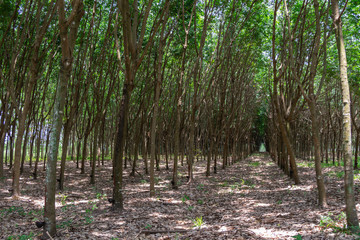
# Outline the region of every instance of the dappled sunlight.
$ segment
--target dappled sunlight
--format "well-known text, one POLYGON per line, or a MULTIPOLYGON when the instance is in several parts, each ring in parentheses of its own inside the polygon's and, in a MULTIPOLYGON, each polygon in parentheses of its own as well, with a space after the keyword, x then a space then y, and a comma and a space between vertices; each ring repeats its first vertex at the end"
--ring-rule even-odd
POLYGON ((272 229, 273 228, 268 229, 264 227, 259 227, 261 228, 250 228, 249 230, 253 231, 257 236, 269 239, 273 239, 275 235, 278 238, 288 238, 292 236, 294 236, 298 234, 296 231, 276 230, 272 229))
MULTIPOLYGON (((180 167, 179 172, 180 185, 178 190, 171 189, 169 174, 161 164, 161 171, 156 173, 155 183, 156 197, 149 197, 149 178, 139 176, 129 177, 130 169, 126 169, 124 175, 124 210, 117 212, 113 211, 107 198, 112 196, 112 188, 111 171, 109 171, 110 161, 97 170, 97 176, 101 176, 93 186, 89 185, 89 179, 78 173, 74 163, 70 162, 65 184, 66 188, 64 192, 57 192, 56 197, 58 236, 65 239, 79 237, 86 233, 87 238, 100 239, 110 239, 114 237, 121 239, 133 239, 146 236, 140 232, 147 231, 182 229, 182 233, 162 233, 154 234, 155 239, 173 239, 177 236, 181 239, 189 239, 196 238, 199 234, 206 239, 230 238, 241 239, 289 239, 298 234, 304 236, 341 236, 337 233, 323 232, 319 226, 320 216, 326 216, 328 211, 337 211, 343 202, 339 195, 329 196, 330 209, 321 209, 317 207, 317 194, 316 185, 313 181, 314 171, 306 167, 302 168, 301 176, 304 183, 300 185, 294 185, 291 180, 280 171, 276 165, 265 154, 250 157, 235 164, 225 170, 219 170, 218 174, 205 177, 205 161, 195 162, 195 181, 191 184, 187 184, 186 166, 180 167), (194 223, 201 218, 201 222, 194 223)), ((23 189, 24 193, 19 204, 28 206, 24 208, 25 214, 22 218, 32 225, 33 232, 40 234, 33 223, 34 219, 43 219, 40 211, 44 204, 43 191, 38 184, 42 180, 34 180, 35 184, 24 184, 23 189), (29 215, 31 209, 38 211, 29 215)), ((7 205, 13 200, 3 187, 0 191, 7 205)), ((17 212, 6 213, 8 217, 19 217, 17 212)), ((341 185, 341 180, 334 176, 331 181, 335 181, 341 185)), ((28 225, 24 222, 19 228, 24 228, 28 225)), ((11 186, 8 180, 7 187, 11 186)), ((330 187, 329 191, 336 190, 330 187)))

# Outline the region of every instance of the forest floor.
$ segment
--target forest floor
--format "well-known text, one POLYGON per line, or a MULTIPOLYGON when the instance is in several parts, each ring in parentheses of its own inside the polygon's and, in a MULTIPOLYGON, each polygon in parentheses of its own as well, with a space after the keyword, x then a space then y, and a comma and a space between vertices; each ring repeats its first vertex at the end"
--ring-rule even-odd
MULTIPOLYGON (((344 201, 343 180, 337 173, 342 171, 342 167, 331 167, 324 169, 328 196, 328 208, 322 209, 317 206, 317 193, 314 169, 305 161, 299 161, 299 171, 302 184, 297 186, 277 167, 267 154, 255 154, 213 174, 209 177, 204 176, 206 161, 195 162, 194 173, 195 178, 192 185, 186 184, 186 167, 179 167, 181 185, 178 190, 172 190, 170 182, 172 172, 162 167, 160 172, 156 172, 156 198, 149 198, 149 177, 144 178, 138 174, 134 177, 129 177, 129 168, 124 172, 125 188, 125 209, 121 212, 113 212, 107 198, 112 196, 111 162, 107 161, 105 165, 98 168, 97 175, 97 182, 94 186, 89 185, 89 174, 81 175, 73 162, 67 162, 66 189, 57 195, 57 235, 55 239, 206 239, 356 239, 356 236, 346 234, 343 229, 344 219, 344 201), (179 232, 166 232, 167 230, 179 232)), ((34 225, 35 221, 42 221, 42 213, 44 190, 44 176, 45 172, 41 171, 38 180, 32 179, 30 169, 26 168, 21 180, 22 196, 19 201, 13 201, 8 191, 11 186, 11 178, 9 170, 4 182, 0 183, 0 239, 37 239, 43 232, 34 225)), ((356 201, 359 201, 359 181, 356 177, 356 201)), ((91 170, 87 164, 88 173, 91 170)))

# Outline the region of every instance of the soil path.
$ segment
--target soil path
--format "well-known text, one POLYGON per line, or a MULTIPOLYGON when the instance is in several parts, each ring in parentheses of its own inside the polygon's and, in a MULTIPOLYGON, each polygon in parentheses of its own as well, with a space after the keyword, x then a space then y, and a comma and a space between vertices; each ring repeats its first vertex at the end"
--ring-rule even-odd
MULTIPOLYGON (((300 239, 354 239, 356 237, 342 233, 334 233, 333 229, 320 226, 321 218, 328 217, 336 218, 334 225, 341 227, 344 222, 341 218, 341 212, 344 208, 342 180, 333 174, 342 168, 329 168, 325 169, 329 208, 321 209, 317 207, 317 195, 314 170, 301 161, 299 169, 302 185, 294 186, 291 180, 281 172, 267 154, 255 154, 249 157, 213 174, 209 177, 205 177, 205 161, 195 162, 195 182, 191 185, 186 185, 185 166, 180 168, 180 186, 178 190, 171 190, 171 169, 166 171, 163 165, 161 171, 156 173, 156 198, 149 198, 148 179, 141 176, 129 177, 130 168, 125 171, 125 210, 119 213, 111 211, 107 198, 111 196, 111 165, 110 161, 97 169, 97 183, 93 186, 89 185, 89 175, 81 175, 73 162, 67 162, 66 188, 64 192, 57 195, 57 217, 58 233, 55 239, 226 239, 294 239, 296 235, 300 239)), ((42 233, 33 222, 42 220, 43 192, 44 171, 41 173, 38 180, 31 179, 31 170, 27 168, 22 177, 22 196, 20 201, 14 203, 9 196, 8 190, 11 186, 11 178, 9 172, 4 182, 0 184, 0 239, 18 239, 22 235, 32 236, 33 240, 42 233)))

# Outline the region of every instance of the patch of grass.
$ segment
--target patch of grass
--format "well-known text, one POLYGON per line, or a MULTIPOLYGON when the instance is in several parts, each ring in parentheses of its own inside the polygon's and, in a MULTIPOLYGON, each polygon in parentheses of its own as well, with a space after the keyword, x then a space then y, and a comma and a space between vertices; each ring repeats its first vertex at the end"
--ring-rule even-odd
POLYGON ((228 187, 229 185, 230 184, 226 181, 222 183, 219 185, 222 187, 228 187))
POLYGON ((302 236, 299 234, 296 235, 291 237, 297 240, 302 240, 302 236))
POLYGON ((230 185, 232 191, 237 190, 235 189, 240 189, 243 184, 244 186, 245 182, 242 178, 241 180, 241 184, 240 182, 235 182, 234 184, 230 185))
POLYGON ((66 204, 66 200, 68 196, 66 194, 62 194, 58 193, 60 194, 60 198, 62 198, 60 200, 62 205, 64 206, 66 204))
POLYGON ((65 221, 61 221, 58 225, 57 223, 56 228, 65 228, 63 229, 70 227, 72 224, 72 220, 69 220, 65 221))
POLYGON ((355 174, 354 172, 354 180, 360 180, 360 174, 355 174))
POLYGON ((343 212, 342 211, 339 215, 335 216, 334 217, 331 212, 326 215, 321 217, 320 221, 319 226, 325 229, 331 229, 335 232, 339 232, 348 233, 349 230, 346 227, 346 214, 343 212))
POLYGON ((251 186, 249 185, 253 185, 252 184, 251 180, 245 180, 244 183, 244 185, 251 186))
POLYGON ((184 203, 188 200, 190 200, 190 197, 185 194, 184 195, 181 200, 182 200, 183 204, 184 203))
POLYGON ((34 239, 35 235, 33 232, 29 232, 31 233, 27 235, 26 234, 20 235, 13 235, 6 238, 6 240, 30 240, 34 239))
POLYGON ((343 172, 345 171, 336 171, 338 172, 334 171, 329 171, 326 175, 330 177, 336 177, 340 179, 341 179, 343 178, 345 173, 343 172))
POLYGON ((339 171, 341 172, 337 172, 336 175, 339 179, 342 179, 344 176, 345 175, 344 171, 339 171))
POLYGON ((204 184, 199 184, 199 186, 198 184, 196 188, 200 191, 204 190, 204 184))
POLYGON ((100 193, 96 193, 96 198, 99 200, 104 200, 105 199, 106 200, 107 199, 107 195, 105 192, 104 194, 100 193))
POLYGON ((275 165, 274 162, 266 162, 266 164, 264 165, 269 166, 274 166, 275 165))
POLYGON ((23 217, 27 216, 38 215, 36 214, 41 214, 41 212, 33 210, 27 211, 22 207, 20 206, 10 206, 9 208, 5 208, 0 210, 0 218, 2 218, 2 217, 14 214, 16 214, 23 217))
POLYGON ((201 228, 203 225, 204 224, 202 216, 200 217, 196 217, 193 221, 193 228, 196 228, 201 229, 201 228))
POLYGON ((260 162, 252 162, 248 165, 255 167, 256 167, 260 166, 260 162))
POLYGON ((310 168, 314 168, 315 164, 314 162, 299 162, 298 165, 300 167, 310 168))

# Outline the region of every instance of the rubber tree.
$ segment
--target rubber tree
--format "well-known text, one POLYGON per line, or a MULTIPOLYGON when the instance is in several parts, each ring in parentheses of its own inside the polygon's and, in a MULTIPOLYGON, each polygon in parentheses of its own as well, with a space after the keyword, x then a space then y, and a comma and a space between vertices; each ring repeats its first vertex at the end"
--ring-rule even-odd
MULTIPOLYGON (((297 59, 295 59, 293 48, 294 40, 296 39, 291 28, 291 22, 286 0, 284 0, 284 5, 287 23, 287 28, 290 41, 288 45, 289 55, 289 60, 292 76, 296 80, 304 98, 308 104, 311 118, 311 128, 314 147, 315 166, 319 205, 322 207, 327 207, 326 191, 321 166, 321 154, 319 116, 318 110, 316 102, 317 98, 315 91, 315 78, 317 74, 317 68, 319 60, 320 42, 321 34, 320 17, 319 4, 317 0, 314 0, 315 26, 314 42, 310 43, 313 48, 310 58, 310 70, 303 74, 299 73, 295 64, 295 62, 304 64, 303 58, 301 53, 297 54, 299 55, 297 59), (309 86, 306 91, 303 82, 307 82, 309 86), (305 80, 300 79, 300 75, 304 76, 305 80)), ((300 37, 304 38, 304 31, 301 31, 300 37)), ((319 84, 320 86, 317 92, 319 93, 322 84, 319 84)), ((325 34, 325 38, 324 43, 326 43, 326 31, 325 34)), ((304 21, 306 17, 302 17, 302 21, 304 21)), ((320 81, 323 82, 324 78, 320 81)), ((302 9, 304 9, 304 3, 302 9)), ((299 14, 300 17, 303 14, 299 14)))
POLYGON ((346 209, 347 225, 350 230, 354 232, 359 232, 359 224, 356 207, 354 196, 354 180, 352 158, 352 151, 351 147, 352 143, 351 132, 351 121, 350 98, 350 94, 347 71, 347 63, 345 45, 342 29, 342 23, 339 8, 338 0, 332 0, 331 2, 332 14, 338 51, 339 59, 339 64, 341 84, 342 94, 342 103, 343 107, 342 111, 343 119, 343 140, 342 138, 344 153, 344 168, 345 174, 344 178, 345 188, 345 199, 346 209))
MULTIPOLYGON (((121 16, 122 30, 123 36, 125 75, 125 79, 123 84, 122 93, 118 118, 118 124, 114 147, 113 168, 114 180, 112 205, 114 210, 119 210, 123 209, 123 155, 126 137, 129 111, 131 95, 135 85, 135 77, 138 70, 152 43, 154 38, 157 33, 164 14, 164 10, 160 15, 153 24, 150 33, 145 40, 146 29, 153 1, 151 0, 143 7, 141 13, 140 11, 137 0, 134 1, 130 7, 130 2, 126 0, 119 0, 117 1, 121 16)), ((170 1, 166 0, 164 6, 163 11, 170 1)))
POLYGON ((276 41, 276 26, 277 12, 280 6, 281 2, 275 1, 275 5, 273 22, 272 45, 272 52, 273 74, 273 93, 272 100, 274 107, 276 111, 278 122, 282 139, 285 143, 288 154, 290 158, 290 165, 293 172, 293 176, 295 184, 300 184, 300 179, 298 175, 298 172, 295 160, 295 154, 293 148, 287 128, 286 123, 284 120, 284 114, 281 108, 279 99, 280 97, 278 93, 278 85, 281 79, 284 75, 284 69, 281 65, 280 70, 277 69, 277 63, 278 59, 276 57, 275 47, 276 41))
POLYGON ((62 126, 63 114, 67 91, 67 86, 72 72, 73 52, 77 36, 77 33, 81 18, 85 13, 82 0, 74 0, 72 3, 72 10, 69 16, 66 18, 66 8, 64 0, 59 0, 57 3, 61 45, 61 58, 59 76, 52 119, 48 158, 46 170, 45 191, 44 223, 43 230, 43 238, 50 238, 56 234, 56 214, 55 210, 56 178, 56 168, 60 135, 62 126))
POLYGON ((30 59, 30 67, 29 69, 30 77, 24 88, 25 94, 24 104, 22 110, 18 110, 19 119, 17 135, 15 145, 15 151, 14 166, 13 170, 12 195, 15 200, 20 196, 20 170, 21 152, 23 137, 25 131, 26 125, 26 120, 29 113, 31 109, 31 99, 33 90, 36 84, 37 80, 39 76, 39 65, 41 56, 39 56, 42 41, 49 26, 55 11, 53 10, 55 9, 54 4, 50 4, 48 11, 41 26, 39 22, 40 20, 40 15, 43 10, 43 5, 40 1, 40 3, 37 7, 36 16, 37 22, 36 24, 40 25, 36 30, 37 34, 36 34, 32 49, 32 55, 30 59))

